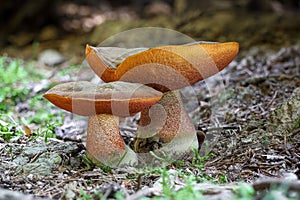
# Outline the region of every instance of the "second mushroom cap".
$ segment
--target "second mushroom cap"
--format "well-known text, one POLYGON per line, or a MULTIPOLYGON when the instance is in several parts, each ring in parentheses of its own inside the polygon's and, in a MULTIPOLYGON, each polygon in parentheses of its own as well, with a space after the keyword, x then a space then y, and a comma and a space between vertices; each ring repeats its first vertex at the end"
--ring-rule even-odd
POLYGON ((132 115, 154 104, 160 100, 163 94, 147 86, 137 83, 131 83, 119 81, 98 85, 85 81, 80 81, 76 82, 71 82, 58 85, 47 91, 44 97, 48 99, 53 104, 63 109, 76 114, 85 116, 89 116, 97 114, 111 114, 124 117, 132 115))

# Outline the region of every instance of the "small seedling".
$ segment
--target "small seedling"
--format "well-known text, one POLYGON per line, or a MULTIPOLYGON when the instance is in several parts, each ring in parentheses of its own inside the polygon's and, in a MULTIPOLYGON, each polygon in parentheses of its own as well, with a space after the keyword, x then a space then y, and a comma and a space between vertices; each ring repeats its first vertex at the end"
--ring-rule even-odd
POLYGON ((85 192, 87 191, 84 191, 81 187, 80 189, 80 196, 76 199, 81 200, 87 200, 92 199, 90 200, 94 199, 92 195, 89 195, 85 192))
POLYGON ((292 130, 294 130, 298 127, 300 126, 300 117, 298 118, 297 118, 293 124, 293 126, 292 130))
POLYGON ((17 122, 9 115, 2 115, 0 114, 1 117, 6 119, 7 121, 0 120, 0 137, 4 139, 6 141, 8 141, 13 138, 16 137, 24 135, 24 132, 17 126, 17 122))
POLYGON ((24 101, 29 93, 29 90, 25 88, 29 85, 28 84, 27 78, 28 74, 21 60, 15 59, 11 60, 6 57, 7 56, 3 56, 1 57, 0 58, 0 88, 1 86, 0 95, 0 112, 7 113, 8 109, 9 111, 10 106, 14 106, 18 102, 24 101), (22 87, 18 86, 16 85, 22 85, 22 87))
POLYGON ((244 183, 240 183, 239 186, 239 187, 235 192, 234 200, 252 200, 255 194, 255 191, 253 187, 249 185, 244 183))
POLYGON ((218 180, 219 178, 219 182, 220 184, 227 183, 226 173, 224 172, 220 175, 219 176, 218 180))
POLYGON ((197 149, 194 149, 193 151, 195 156, 193 157, 192 161, 192 165, 196 167, 201 170, 203 167, 204 163, 208 158, 212 156, 212 154, 210 153, 206 154, 205 156, 201 157, 197 149))
POLYGON ((268 137, 265 135, 263 135, 262 139, 263 139, 262 143, 264 146, 268 146, 270 142, 269 141, 268 137))
POLYGON ((191 199, 200 199, 198 200, 204 199, 204 198, 201 191, 195 189, 194 185, 196 181, 196 177, 192 175, 185 177, 185 187, 182 188, 177 191, 174 191, 170 177, 170 175, 165 166, 164 164, 163 170, 161 175, 162 179, 162 196, 160 197, 155 197, 152 199, 159 200, 163 199, 166 200, 172 200, 191 199))

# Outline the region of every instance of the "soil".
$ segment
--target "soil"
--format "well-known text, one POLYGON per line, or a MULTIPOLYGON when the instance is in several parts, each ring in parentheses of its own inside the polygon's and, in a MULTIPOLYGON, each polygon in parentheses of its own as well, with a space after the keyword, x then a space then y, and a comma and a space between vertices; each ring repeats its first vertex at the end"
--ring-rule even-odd
MULTIPOLYGON (((54 73, 63 68, 71 62, 79 63, 83 60, 84 44, 92 40, 99 43, 108 36, 126 29, 145 25, 170 27, 202 40, 219 41, 234 40, 240 43, 241 51, 235 60, 224 70, 220 73, 221 79, 214 77, 205 82, 200 82, 181 91, 185 106, 196 127, 207 135, 200 151, 201 156, 209 154, 202 167, 195 167, 192 157, 185 159, 183 163, 169 163, 167 170, 171 173, 178 168, 199 178, 205 177, 214 182, 227 182, 223 185, 210 185, 199 180, 195 187, 203 190, 208 199, 228 199, 227 190, 232 197, 235 186, 241 181, 253 186, 255 190, 262 191, 272 184, 280 184, 292 180, 290 186, 291 191, 299 191, 300 163, 300 55, 298 18, 293 15, 286 16, 274 15, 261 15, 261 21, 257 21, 258 16, 244 16, 239 19, 240 13, 218 11, 214 18, 209 15, 198 13, 169 22, 169 16, 149 19, 136 19, 136 15, 125 22, 107 21, 82 37, 71 35, 59 39, 42 41, 38 46, 22 43, 21 47, 15 43, 0 50, 10 55, 35 60, 43 49, 53 48, 62 52, 67 60, 57 66, 54 73), (108 27, 115 27, 110 32, 108 27)), ((8 142, 0 141, 0 189, 0 195, 10 195, 16 199, 34 199, 38 198, 65 199, 74 199, 84 193, 97 197, 95 191, 102 193, 107 198, 113 197, 116 192, 121 192, 127 199, 138 199, 144 196, 150 197, 161 195, 161 186, 157 186, 160 176, 155 173, 146 173, 145 170, 129 167, 114 169, 100 168, 88 162, 85 157, 85 132, 86 122, 80 118, 75 124, 72 115, 66 114, 63 127, 56 127, 57 140, 49 138, 47 143, 43 139, 32 140, 27 137, 18 137, 8 142)), ((124 119, 121 124, 121 133, 127 143, 133 140, 139 116, 124 119)), ((185 185, 178 179, 172 180, 176 186, 185 185)), ((52 81, 55 82, 69 81, 73 78, 52 81)), ((53 108, 55 112, 62 112, 53 108)))
MULTIPOLYGON (((193 159, 187 159, 178 167, 172 163, 168 168, 169 170, 180 168, 197 176, 206 176, 213 180, 218 181, 224 174, 228 185, 242 181, 253 184, 262 177, 272 177, 283 178, 291 174, 299 178, 300 148, 300 129, 299 125, 300 95, 300 46, 292 46, 273 53, 257 48, 244 53, 248 56, 240 55, 222 73, 224 87, 218 91, 210 92, 203 81, 181 91, 186 106, 192 119, 197 122, 199 129, 206 133, 206 142, 202 147, 201 154, 211 154, 200 169, 191 164, 193 159), (184 98, 193 93, 196 94, 200 104, 195 110, 192 106, 191 98, 184 98)), ((151 188, 158 178, 157 174, 145 174, 141 170, 129 167, 109 170, 89 165, 85 158, 85 148, 81 141, 76 141, 70 136, 65 135, 64 139, 52 139, 47 143, 43 140, 30 141, 27 137, 21 137, 15 138, 9 142, 0 143, 1 149, 1 161, 0 168, 2 172, 0 187, 40 197, 71 199, 76 196, 80 195, 80 188, 90 194, 94 191, 99 191, 106 195, 113 194, 117 191, 121 191, 127 196, 136 195, 140 188, 151 188), (127 178, 131 176, 135 178, 127 178)), ((126 142, 133 138, 138 116, 125 120, 121 125, 122 133, 126 142)), ((57 133, 61 130, 72 129, 72 124, 68 126, 57 127, 57 133)), ((153 196, 153 191, 145 194, 149 196, 153 196)), ((212 84, 221 85, 213 79, 212 84)))

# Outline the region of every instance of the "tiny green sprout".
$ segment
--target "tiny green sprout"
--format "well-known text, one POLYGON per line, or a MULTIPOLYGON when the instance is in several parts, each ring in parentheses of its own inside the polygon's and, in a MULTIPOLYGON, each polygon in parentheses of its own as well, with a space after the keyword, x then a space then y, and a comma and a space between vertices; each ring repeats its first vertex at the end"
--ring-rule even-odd
POLYGON ((1 117, 5 118, 5 119, 10 122, 6 122, 2 120, 0 120, 0 137, 4 139, 6 141, 8 141, 13 138, 18 136, 22 136, 23 135, 23 131, 17 126, 17 122, 9 115, 4 115, 0 114, 1 117))
POLYGON ((4 149, 5 153, 11 153, 12 151, 12 146, 10 144, 9 149, 5 149, 5 151, 4 149))
POLYGON ((177 191, 176 190, 175 192, 173 187, 171 187, 171 181, 168 175, 167 171, 164 171, 162 175, 162 180, 163 178, 162 185, 163 189, 162 194, 164 196, 159 197, 155 197, 152 199, 159 200, 172 200, 191 199, 197 199, 201 200, 204 199, 204 198, 201 191, 195 189, 194 184, 196 181, 196 177, 192 175, 188 176, 184 179, 185 181, 185 186, 177 191))
POLYGON ((166 195, 171 195, 173 192, 173 188, 171 186, 171 182, 170 175, 167 170, 165 164, 163 166, 163 170, 161 175, 162 177, 162 185, 163 193, 166 195))
POLYGON ((126 175, 126 179, 137 179, 139 175, 139 173, 133 173, 135 174, 131 173, 127 173, 126 175))
POLYGON ((21 61, 22 60, 14 59, 10 60, 5 56, 1 56, 0 59, 0 88, 1 86, 0 95, 0 112, 7 113, 9 110, 11 108, 19 102, 26 100, 27 97, 29 93, 29 90, 25 88, 28 84, 27 80, 31 80, 26 78, 27 76, 28 78, 28 73, 25 67, 21 61), (22 85, 22 87, 17 87, 17 85, 22 85))
POLYGON ((292 130, 294 130, 298 127, 300 126, 300 117, 298 117, 293 124, 293 126, 292 130))
POLYGON ((106 173, 111 173, 112 172, 112 168, 108 166, 102 165, 99 166, 102 171, 106 173))
POLYGON ((184 165, 185 163, 185 161, 180 159, 175 161, 174 160, 173 165, 177 168, 178 168, 184 165))
POLYGON ((263 139, 262 143, 264 146, 268 146, 269 144, 269 140, 267 136, 265 135, 263 135, 262 139, 263 139))
POLYGON ((123 200, 124 199, 124 195, 120 192, 116 192, 114 196, 116 200, 123 200))
POLYGON ((58 124, 52 123, 54 124, 48 124, 46 125, 46 129, 41 129, 43 130, 39 129, 37 130, 37 134, 35 136, 31 136, 30 139, 32 141, 40 137, 44 137, 44 141, 47 143, 49 140, 49 138, 56 138, 55 129, 55 127, 59 126, 62 124, 58 124))
POLYGON ((92 199, 90 200, 94 199, 93 196, 87 194, 86 191, 84 191, 81 187, 80 190, 80 196, 76 199, 81 200, 87 200, 92 199))
POLYGON ((253 187, 252 186, 245 183, 240 183, 239 186, 240 187, 233 192, 235 192, 234 199, 235 200, 252 200, 255 194, 255 191, 253 187))
POLYGON ((11 159, 12 159, 16 156, 15 155, 13 152, 13 148, 11 144, 9 147, 9 149, 4 149, 4 152, 10 154, 11 155, 11 159))
POLYGON ((83 155, 80 155, 80 157, 82 161, 83 164, 86 165, 85 170, 91 170, 95 165, 91 159, 90 160, 86 154, 83 155))
POLYGON ((220 175, 219 176, 219 183, 222 183, 220 184, 225 183, 227 182, 226 173, 224 172, 220 175))
POLYGON ((206 154, 205 156, 201 157, 197 149, 194 149, 193 151, 195 156, 194 157, 192 160, 192 165, 196 167, 201 170, 203 167, 204 163, 208 158, 212 156, 212 154, 210 153, 206 154))

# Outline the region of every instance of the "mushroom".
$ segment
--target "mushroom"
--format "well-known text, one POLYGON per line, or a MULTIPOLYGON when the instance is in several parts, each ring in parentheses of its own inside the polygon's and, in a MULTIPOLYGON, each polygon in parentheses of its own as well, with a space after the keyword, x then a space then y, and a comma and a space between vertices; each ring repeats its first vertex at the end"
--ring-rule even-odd
POLYGON ((97 75, 105 82, 110 82, 120 80, 128 82, 141 83, 152 87, 160 91, 165 92, 183 88, 213 75, 225 68, 234 58, 237 55, 239 46, 237 42, 227 42, 225 43, 195 43, 183 45, 175 45, 163 46, 147 49, 149 48, 132 48, 130 49, 114 47, 94 47, 87 45, 86 48, 86 58, 90 66, 97 75))
POLYGON ((70 82, 57 85, 45 93, 44 96, 46 98, 52 103, 58 107, 73 113, 84 116, 88 116, 87 141, 87 155, 93 160, 107 166, 114 167, 127 164, 133 165, 137 163, 137 156, 132 150, 125 145, 119 130, 119 117, 125 117, 133 115, 158 102, 161 98, 163 94, 162 93, 142 84, 136 83, 131 83, 119 81, 98 85, 85 81, 81 81, 77 82, 70 82))
POLYGON ((86 46, 86 58, 90 66, 99 77, 105 82, 120 80, 128 82, 142 83, 164 93, 163 98, 156 104, 142 111, 139 126, 137 132, 137 139, 133 149, 137 152, 145 152, 143 147, 147 147, 146 151, 152 150, 148 144, 154 141, 163 143, 163 150, 171 154, 186 152, 198 147, 196 131, 192 123, 183 107, 179 94, 178 89, 188 86, 213 75, 225 68, 234 58, 238 52, 239 46, 237 42, 215 43, 204 43, 198 42, 196 43, 181 45, 171 45, 152 48, 139 48, 129 49, 114 47, 96 47, 86 46), (165 123, 160 123, 163 118, 165 123))

